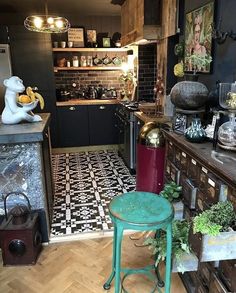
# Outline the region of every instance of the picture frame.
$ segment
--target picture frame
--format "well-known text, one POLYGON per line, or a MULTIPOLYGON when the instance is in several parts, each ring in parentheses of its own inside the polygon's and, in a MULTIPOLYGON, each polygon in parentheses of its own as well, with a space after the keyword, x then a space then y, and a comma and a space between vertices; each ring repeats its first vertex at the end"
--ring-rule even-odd
POLYGON ((185 19, 185 37, 184 41, 185 45, 184 56, 184 72, 207 73, 211 73, 212 67, 212 28, 214 21, 214 17, 215 3, 216 2, 212 1, 200 7, 187 13, 185 19), (197 59, 201 61, 193 61, 197 59), (201 57, 201 59, 198 58, 201 57))
POLYGON ((96 30, 89 29, 88 31, 87 29, 87 43, 92 43, 90 44, 95 43, 97 42, 97 39, 96 30))
POLYGON ((104 48, 108 48, 111 47, 111 39, 112 38, 108 37, 103 38, 105 37, 102 38, 103 46, 104 48))
POLYGON ((80 28, 71 28, 69 29, 67 35, 68 33, 68 42, 73 42, 73 47, 84 47, 85 45, 84 28, 82 27, 78 27, 80 28))

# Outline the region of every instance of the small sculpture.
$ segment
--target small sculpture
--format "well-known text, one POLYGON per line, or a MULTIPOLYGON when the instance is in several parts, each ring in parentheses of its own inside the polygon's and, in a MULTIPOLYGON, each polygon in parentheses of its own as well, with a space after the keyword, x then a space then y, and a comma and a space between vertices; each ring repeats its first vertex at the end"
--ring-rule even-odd
POLYGON ((16 124, 20 122, 25 120, 29 122, 35 122, 42 121, 42 118, 38 115, 34 115, 31 111, 37 106, 38 102, 38 100, 35 101, 28 104, 22 104, 22 107, 18 106, 17 104, 18 94, 23 92, 25 89, 25 85, 24 87, 23 82, 19 77, 15 76, 13 76, 8 79, 4 79, 4 86, 6 87, 5 98, 5 107, 2 113, 2 123, 7 124, 16 124))

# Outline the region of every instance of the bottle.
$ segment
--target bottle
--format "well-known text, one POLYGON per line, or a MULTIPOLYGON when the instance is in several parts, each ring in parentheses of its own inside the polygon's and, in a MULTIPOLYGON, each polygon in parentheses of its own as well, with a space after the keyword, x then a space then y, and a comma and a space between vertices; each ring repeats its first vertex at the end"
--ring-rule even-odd
POLYGON ((79 65, 79 61, 78 56, 74 56, 73 59, 72 64, 73 62, 73 67, 78 67, 79 65))
POLYGON ((70 60, 67 60, 67 67, 71 67, 71 63, 70 60))

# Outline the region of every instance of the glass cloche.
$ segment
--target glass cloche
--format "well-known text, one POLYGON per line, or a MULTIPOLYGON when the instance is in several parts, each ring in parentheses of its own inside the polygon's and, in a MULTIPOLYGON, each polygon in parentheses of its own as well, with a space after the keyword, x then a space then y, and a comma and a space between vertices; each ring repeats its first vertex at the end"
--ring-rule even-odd
POLYGON ((224 123, 219 127, 218 134, 218 140, 219 146, 223 148, 232 150, 236 150, 236 122, 235 113, 229 113, 229 121, 224 123))

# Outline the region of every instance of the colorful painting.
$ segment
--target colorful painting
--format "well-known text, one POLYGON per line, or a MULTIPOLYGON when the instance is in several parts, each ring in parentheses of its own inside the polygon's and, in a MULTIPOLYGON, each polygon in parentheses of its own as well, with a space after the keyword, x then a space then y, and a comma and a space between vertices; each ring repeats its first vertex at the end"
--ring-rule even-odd
POLYGON ((209 73, 211 68, 212 54, 212 27, 214 20, 214 1, 207 4, 186 14, 185 27, 185 45, 184 66, 184 70, 188 72, 192 72, 209 73))

